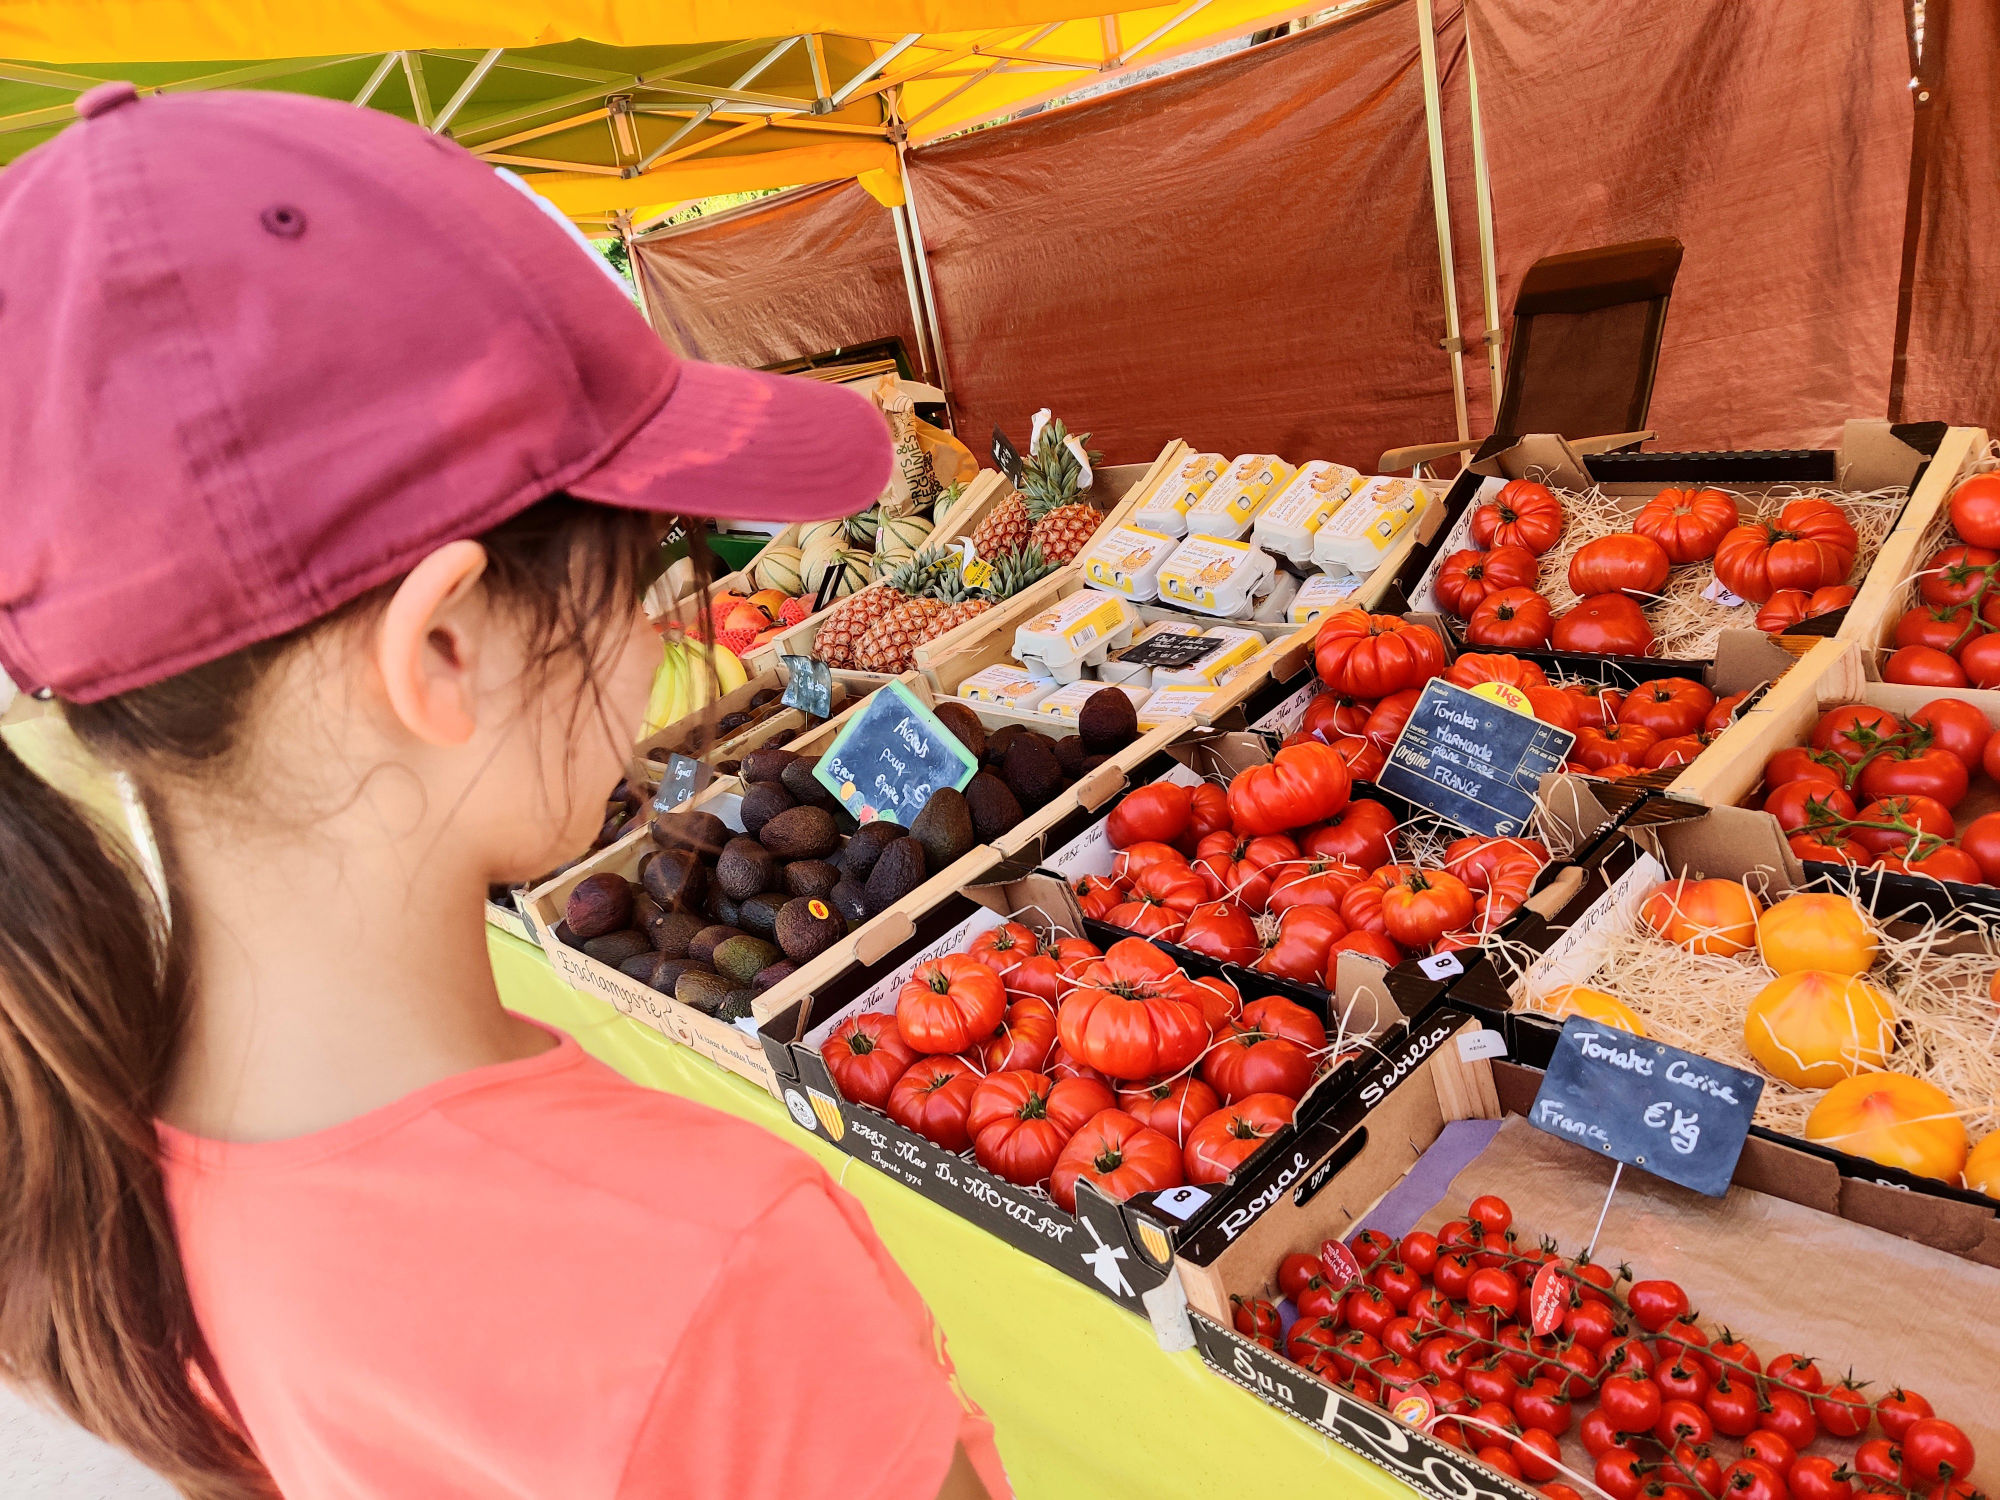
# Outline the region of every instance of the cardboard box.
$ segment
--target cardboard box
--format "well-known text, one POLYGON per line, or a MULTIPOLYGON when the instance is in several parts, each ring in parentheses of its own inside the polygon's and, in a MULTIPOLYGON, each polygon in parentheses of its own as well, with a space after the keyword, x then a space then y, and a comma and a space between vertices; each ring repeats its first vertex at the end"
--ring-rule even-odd
MULTIPOLYGON (((1425 611, 1438 608, 1431 585, 1443 560, 1469 547, 1472 512, 1510 479, 1536 477, 1558 491, 1578 492, 1595 488, 1632 516, 1663 488, 1711 485, 1753 497, 1802 485, 1858 493, 1915 483, 1945 430, 1935 426, 1904 427, 1867 418, 1847 422, 1839 449, 1783 452, 1587 453, 1560 437, 1535 434, 1480 453, 1461 475, 1447 496, 1444 526, 1435 543, 1407 573, 1407 607, 1425 611)), ((1801 623, 1792 634, 1831 635, 1843 627, 1847 614, 1837 612, 1801 623)), ((1648 658, 1631 661, 1688 668, 1696 659, 1648 658)), ((1744 628, 1753 627, 1755 609, 1740 609, 1744 628)), ((1520 652, 1538 660, 1557 653, 1520 652)), ((1859 584, 1869 575, 1864 571, 1852 580, 1859 584)))
MULTIPOLYGON (((1524 1236, 1553 1235, 1570 1254, 1590 1240, 1612 1171, 1594 1154, 1524 1126, 1555 1034, 1501 1025, 1445 1002, 1418 1018, 1356 1082, 1348 1096, 1298 1132, 1294 1153, 1310 1163, 1290 1191, 1262 1197, 1239 1191, 1180 1243, 1176 1257, 1198 1344, 1211 1368, 1438 1500, 1536 1493, 1235 1332, 1230 1296, 1276 1296, 1274 1274, 1282 1256, 1372 1224, 1396 1236, 1455 1217, 1473 1192, 1493 1191, 1508 1199, 1524 1236)), ((1709 1199, 1635 1171, 1624 1172, 1605 1218, 1596 1258, 1610 1266, 1629 1260, 1637 1276, 1680 1279, 1711 1329, 1727 1323, 1766 1357, 1806 1348, 1829 1373, 1853 1368, 1876 1389, 1907 1381, 1979 1442, 2000 1436, 1990 1390, 2000 1359, 1993 1318, 2000 1310, 2000 1226, 1991 1214, 1841 1181, 1826 1163, 1795 1145, 1752 1132, 1726 1199, 1709 1199)), ((1565 1440, 1565 1462, 1590 1472, 1574 1428, 1565 1440)))
MULTIPOLYGON (((1486 965, 1485 950, 1474 948, 1429 959, 1412 958, 1392 968, 1359 954, 1340 956, 1335 992, 1226 963, 1217 970, 1241 988, 1253 982, 1315 1011, 1332 1031, 1373 1038, 1421 1010, 1466 975, 1486 965)), ((1570 909, 1591 894, 1596 852, 1648 794, 1617 783, 1556 774, 1543 780, 1542 797, 1546 812, 1539 830, 1547 835, 1553 857, 1523 909, 1501 927, 1494 940, 1514 942, 1541 931, 1540 921, 1570 909)), ((1134 787, 1165 779, 1191 786, 1205 779, 1224 781, 1248 767, 1269 763, 1272 745, 1259 734, 1195 729, 1175 741, 1131 774, 1134 787)), ((1120 797, 1094 810, 1078 810, 1050 830, 1040 869, 1068 882, 1112 872, 1116 853, 1105 823, 1120 797)), ((1354 796, 1383 801, 1404 821, 1424 816, 1420 808, 1367 783, 1355 783, 1354 796)), ((1103 946, 1130 933, 1086 918, 1085 934, 1103 946)), ((1186 967, 1206 961, 1173 943, 1155 938, 1186 967)))
MULTIPOLYGON (((1530 966, 1502 990, 1491 985, 1452 987, 1452 1003, 1488 1013, 1512 1006, 1511 1024, 1525 1033, 1556 1032, 1561 1024, 1518 1007, 1562 984, 1596 986, 1610 936, 1637 931, 1643 899, 1663 880, 1684 875, 1750 882, 1768 905, 1799 891, 1831 884, 1813 877, 1815 870, 1839 868, 1804 866, 1791 851, 1774 817, 1762 811, 1730 806, 1706 809, 1675 799, 1659 798, 1618 831, 1600 856, 1602 890, 1593 901, 1564 913, 1530 966)), ((1758 1127, 1770 1139, 1825 1162, 1845 1180, 1884 1186, 1905 1196, 1959 1205, 1990 1218, 2000 1205, 1975 1192, 1889 1167, 1792 1134, 1758 1127)), ((1855 893, 1883 930, 1905 936, 1921 928, 1901 915, 1923 910, 1923 902, 1911 900, 1909 886, 1942 889, 1942 883, 1863 874, 1855 893)), ((2000 951, 1975 922, 1956 936, 1940 940, 1930 951, 1938 953, 1991 953, 2000 967, 2000 951)), ((1746 1053, 1717 1060, 1762 1072, 1746 1053)), ((1689 1007, 1713 1006, 1714 997, 1690 992, 1689 1007)), ((1948 907, 1936 914, 1946 920, 1968 920, 1948 907)), ((1773 1080, 1767 1085, 1766 1102, 1783 1086, 1773 1080)), ((2000 1254, 2000 1232, 1995 1232, 1993 1253, 2000 1254)))
MULTIPOLYGON (((893 1011, 897 992, 922 961, 962 949, 980 932, 1011 919, 1074 935, 1082 922, 1063 883, 1014 865, 997 867, 927 911, 910 937, 873 966, 855 964, 763 1023, 761 1032, 779 1095, 797 1124, 1129 1309, 1170 1322, 1175 1297, 1167 1282, 1176 1241, 1206 1219, 1223 1198, 1223 1186, 1183 1186, 1115 1203, 1085 1182, 1078 1183, 1076 1214, 1065 1213, 1042 1189, 1018 1186, 892 1121, 885 1114, 842 1098, 819 1051, 839 1021, 857 1013, 893 1011)), ((1289 1148, 1297 1123, 1274 1134, 1241 1166, 1229 1185, 1255 1194, 1281 1191, 1301 1165, 1289 1148)), ((1344 1092, 1358 1060, 1317 1079, 1297 1108, 1301 1120, 1344 1092)), ((1246 1002, 1276 990, 1254 986, 1243 991, 1246 1002)), ((1213 964, 1189 972, 1216 973, 1213 964)))
POLYGON ((1918 602, 1918 574, 1935 551, 1953 540, 1949 522, 1949 494, 1965 476, 1992 466, 1985 429, 1953 426, 1935 440, 1929 460, 1894 531, 1882 547, 1856 599, 1848 607, 1838 632, 1839 638, 1859 645, 1871 677, 1879 676, 1879 664, 1894 647, 1893 636, 1898 619, 1918 602))
MULTIPOLYGON (((853 964, 872 964, 909 937, 919 916, 1007 858, 1036 862, 1049 829, 1082 809, 1099 807, 1125 788, 1131 769, 1149 760, 1188 727, 1184 720, 1146 734, 1041 807, 1026 810, 1022 821, 987 845, 982 843, 946 871, 932 874, 925 883, 757 998, 752 1015, 761 1021, 853 964)), ((611 1001, 619 1010, 770 1088, 769 1066, 753 1040, 754 1030, 718 1021, 557 940, 554 933, 571 891, 587 875, 610 872, 635 880, 641 859, 656 847, 644 825, 615 844, 584 859, 521 899, 529 927, 557 969, 579 992, 611 1001)), ((713 784, 688 805, 717 814, 730 828, 740 830, 741 783, 732 777, 713 784)), ((837 718, 785 746, 804 756, 822 753, 843 724, 837 718)), ((911 672, 901 681, 926 706, 935 701, 921 677, 911 672)), ((1010 717, 988 711, 979 715, 988 728, 1001 728, 1010 717)))

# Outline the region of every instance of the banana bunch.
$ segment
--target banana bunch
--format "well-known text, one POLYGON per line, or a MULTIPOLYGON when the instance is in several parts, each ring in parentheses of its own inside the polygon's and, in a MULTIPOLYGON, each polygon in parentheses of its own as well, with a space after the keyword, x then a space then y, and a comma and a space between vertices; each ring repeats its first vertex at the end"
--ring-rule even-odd
POLYGON ((705 707, 746 684, 749 675, 741 659, 726 646, 671 637, 665 641, 663 662, 656 671, 646 715, 644 734, 650 735, 705 707))

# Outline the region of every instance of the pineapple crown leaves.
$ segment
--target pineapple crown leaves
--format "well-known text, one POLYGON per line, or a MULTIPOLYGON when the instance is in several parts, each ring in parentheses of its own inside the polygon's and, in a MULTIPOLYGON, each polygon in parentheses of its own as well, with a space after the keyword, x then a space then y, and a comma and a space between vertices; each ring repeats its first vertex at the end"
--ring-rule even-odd
MULTIPOLYGON (((1031 454, 1024 462, 1021 488, 1031 519, 1038 520, 1067 504, 1080 503, 1082 468, 1068 444, 1069 435, 1060 419, 1051 419, 1044 428, 1031 454)), ((1078 440, 1078 447, 1084 447, 1093 465, 1101 459, 1103 454, 1086 449, 1090 434, 1085 433, 1078 440)))
POLYGON ((992 559, 992 572, 978 592, 979 596, 999 601, 1007 599, 1056 570, 1055 565, 1048 561, 1039 545, 1031 543, 992 559))
POLYGON ((892 587, 906 594, 913 596, 928 592, 928 586, 955 560, 941 547, 932 546, 917 550, 905 564, 895 570, 887 580, 892 587))

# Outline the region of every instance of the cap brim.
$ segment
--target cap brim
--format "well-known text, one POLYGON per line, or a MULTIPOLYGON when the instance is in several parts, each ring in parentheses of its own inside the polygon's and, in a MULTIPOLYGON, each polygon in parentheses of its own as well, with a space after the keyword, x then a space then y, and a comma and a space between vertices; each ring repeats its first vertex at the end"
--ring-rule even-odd
POLYGON ((564 488, 578 497, 632 509, 723 519, 771 522, 824 520, 857 514, 875 501, 891 478, 893 459, 887 424, 872 402, 856 391, 813 380, 685 360, 670 397, 617 450, 564 488))

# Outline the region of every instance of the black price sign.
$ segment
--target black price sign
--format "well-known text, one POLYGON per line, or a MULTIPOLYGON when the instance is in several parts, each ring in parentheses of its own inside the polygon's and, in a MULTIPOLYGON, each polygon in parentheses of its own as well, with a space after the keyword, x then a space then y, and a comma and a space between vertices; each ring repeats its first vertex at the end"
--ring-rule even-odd
POLYGON ((828 718, 831 713, 831 671, 827 663, 816 658, 792 655, 780 655, 788 674, 788 681, 782 697, 782 703, 817 718, 828 718))
POLYGON ((1222 648, 1226 642, 1218 638, 1182 635, 1163 631, 1153 635, 1122 653, 1119 659, 1124 663, 1171 669, 1182 669, 1196 664, 1222 648))
POLYGON ((1575 734, 1532 717, 1519 691, 1499 684, 1487 684, 1501 695, 1519 696, 1519 708, 1433 677, 1425 686, 1376 783, 1458 826, 1486 836, 1510 836, 1525 828, 1536 806, 1540 779, 1564 765, 1575 734))
POLYGON ((1019 452, 997 424, 993 430, 991 453, 996 465, 1017 488, 1022 482, 1025 472, 1024 462, 1019 452))
POLYGON ((1572 1016, 1565 1024, 1528 1118, 1531 1124, 1551 1134, 1711 1197, 1725 1194, 1744 1145, 1764 1083, 1760 1076, 1584 1018, 1572 1016))
POLYGON ((686 803, 700 791, 712 777, 712 768, 702 762, 677 753, 670 753, 652 803, 655 812, 670 812, 686 803))
POLYGON ((977 757, 900 682, 892 681, 880 688, 850 717, 816 765, 814 775, 862 824, 882 817, 909 827, 937 788, 948 786, 961 791, 978 770, 977 757))

